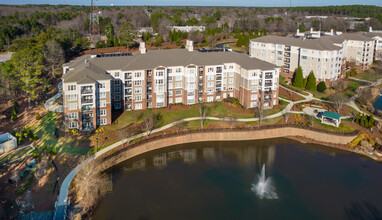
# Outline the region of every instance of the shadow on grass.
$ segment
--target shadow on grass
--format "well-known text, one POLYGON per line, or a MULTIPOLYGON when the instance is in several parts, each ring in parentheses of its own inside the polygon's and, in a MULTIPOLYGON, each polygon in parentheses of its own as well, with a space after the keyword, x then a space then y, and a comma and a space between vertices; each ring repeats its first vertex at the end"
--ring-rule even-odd
POLYGON ((34 131, 38 136, 40 138, 41 144, 40 146, 44 145, 48 146, 52 145, 56 147, 57 153, 62 154, 79 155, 83 155, 87 154, 90 148, 91 147, 77 147, 72 145, 72 143, 75 143, 72 138, 61 137, 58 139, 56 138, 54 133, 56 127, 55 122, 57 118, 57 117, 56 113, 52 112, 48 112, 42 119, 39 125, 34 128, 34 131))

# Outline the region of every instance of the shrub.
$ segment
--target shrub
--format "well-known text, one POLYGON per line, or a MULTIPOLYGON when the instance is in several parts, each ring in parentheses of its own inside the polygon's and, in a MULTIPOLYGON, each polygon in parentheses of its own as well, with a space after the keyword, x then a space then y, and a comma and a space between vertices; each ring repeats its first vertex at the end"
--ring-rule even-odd
POLYGON ((15 109, 16 108, 13 108, 11 114, 11 121, 13 121, 17 120, 17 113, 15 109))
POLYGON ((39 113, 37 113, 36 116, 36 120, 40 120, 41 117, 39 113))
POLYGON ((320 82, 317 86, 317 91, 322 93, 325 92, 326 88, 327 89, 325 82, 321 81, 323 82, 320 82))

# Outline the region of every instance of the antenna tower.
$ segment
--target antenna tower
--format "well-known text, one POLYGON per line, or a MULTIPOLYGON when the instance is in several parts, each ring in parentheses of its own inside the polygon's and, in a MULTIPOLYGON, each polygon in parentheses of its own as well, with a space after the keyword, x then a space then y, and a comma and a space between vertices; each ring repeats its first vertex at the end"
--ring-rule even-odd
POLYGON ((98 35, 100 34, 100 30, 99 17, 100 13, 99 15, 98 7, 96 5, 96 1, 98 0, 91 0, 90 18, 89 31, 89 32, 91 36, 98 35))

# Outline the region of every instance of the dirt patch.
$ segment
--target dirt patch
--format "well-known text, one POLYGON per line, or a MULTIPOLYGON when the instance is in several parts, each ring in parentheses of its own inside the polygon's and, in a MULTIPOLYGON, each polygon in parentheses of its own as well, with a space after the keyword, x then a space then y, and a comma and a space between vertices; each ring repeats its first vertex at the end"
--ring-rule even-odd
POLYGON ((281 87, 279 89, 279 96, 283 98, 285 98, 292 101, 297 101, 305 99, 302 96, 298 95, 295 93, 289 91, 281 87))

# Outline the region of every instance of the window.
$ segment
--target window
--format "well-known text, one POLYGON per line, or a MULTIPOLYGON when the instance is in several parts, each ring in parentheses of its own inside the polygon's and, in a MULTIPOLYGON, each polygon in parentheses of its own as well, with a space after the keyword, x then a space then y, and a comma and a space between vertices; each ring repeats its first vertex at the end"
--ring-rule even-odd
POLYGON ((251 92, 256 92, 257 90, 257 86, 253 86, 255 87, 251 87, 251 92))
POLYGON ((70 103, 69 106, 69 110, 76 110, 77 108, 77 103, 70 103))
POLYGON ((178 73, 182 72, 182 69, 180 68, 176 68, 176 72, 178 73))
POLYGON ((157 71, 156 74, 157 77, 162 77, 164 74, 164 72, 162 71, 157 71))
POLYGON ((307 56, 302 56, 302 59, 307 59, 307 56))
POLYGON ((233 84, 233 78, 229 78, 229 79, 228 83, 231 84, 233 84))
POLYGON ((173 91, 168 91, 168 96, 173 96, 173 91))
POLYGON ((115 94, 116 93, 120 93, 120 88, 118 87, 114 89, 115 94))
POLYGON ((135 86, 141 86, 142 84, 142 80, 135 80, 134 83, 135 86))
POLYGON ((232 85, 231 87, 230 85, 228 88, 229 91, 232 91, 233 89, 232 85))
POLYGON ((99 92, 99 98, 106 98, 106 92, 99 92))
POLYGON ((214 80, 214 75, 207 75, 207 80, 214 80))
POLYGON ((68 96, 68 101, 76 101, 77 99, 77 95, 75 94, 71 94, 69 95, 68 96))
POLYGON ((257 102, 251 102, 250 105, 251 108, 253 108, 257 107, 257 102))
POLYGON ((258 97, 257 94, 252 94, 251 96, 251 100, 257 100, 258 97))
POLYGON ((234 75, 233 71, 232 73, 231 71, 229 74, 229 77, 233 77, 234 75))
POLYGON ((168 83, 168 89, 172 89, 173 87, 173 83, 168 83))
POLYGON ((207 102, 213 102, 213 96, 209 96, 208 98, 207 96, 207 102))
POLYGON ((68 115, 68 119, 77 119, 77 113, 76 112, 74 113, 69 113, 68 115))
POLYGON ((168 81, 172 81, 173 77, 172 76, 168 76, 168 81))
POLYGON ((214 72, 214 68, 213 67, 209 67, 208 70, 208 72, 214 72))
POLYGON ((136 78, 140 78, 142 75, 142 73, 140 72, 135 72, 134 75, 136 78))
POLYGON ((191 68, 192 69, 187 69, 187 73, 190 74, 194 74, 195 73, 195 69, 191 68))
POLYGON ((195 82, 195 77, 188 77, 187 81, 190 82, 195 82))
POLYGON ((121 81, 119 80, 115 80, 114 83, 115 85, 119 86, 121 83, 121 81))
POLYGON ((175 81, 182 81, 182 76, 175 76, 175 81))
POLYGON ((164 102, 157 102, 156 107, 164 107, 164 102))
POLYGON ((156 84, 161 85, 163 85, 164 81, 163 79, 157 79, 156 82, 156 84))
POLYGON ((114 105, 114 109, 121 109, 121 104, 119 103, 115 103, 114 105))
POLYGON ((173 99, 171 98, 168 99, 168 104, 172 104, 173 103, 173 99))
POLYGON ((114 73, 115 77, 119 77, 120 73, 119 75, 119 72, 116 72, 114 73))
POLYGON ((182 101, 182 97, 176 97, 175 99, 175 103, 181 103, 182 101))
POLYGON ((207 82, 207 87, 214 87, 214 82, 207 82))
POLYGON ((75 91, 76 89, 76 85, 68 85, 68 91, 75 91))
POLYGON ((102 107, 106 107, 106 101, 105 100, 101 100, 100 102, 99 100, 99 106, 102 107))
POLYGON ((120 101, 120 97, 121 96, 117 95, 114 97, 114 101, 120 101))
POLYGON ((252 72, 252 77, 256 77, 257 75, 257 73, 256 72, 252 72))
POLYGON ((188 91, 187 96, 194 96, 196 94, 193 92, 189 92, 188 91))
POLYGON ((162 86, 158 86, 156 90, 157 93, 163 93, 164 91, 164 87, 162 86))
POLYGON ((277 96, 277 92, 274 92, 273 95, 274 98, 278 97, 277 96))
POLYGON ((135 94, 138 94, 142 93, 142 88, 135 88, 134 91, 135 94))
POLYGON ((103 83, 99 83, 98 86, 99 89, 106 88, 106 83, 105 82, 103 83))
POLYGON ((187 87, 188 90, 194 90, 195 88, 195 84, 188 84, 187 87))
POLYGON ((182 90, 176 90, 175 93, 175 95, 181 95, 182 94, 182 90))
POLYGON ((142 96, 135 96, 135 101, 142 101, 142 96))
POLYGON ((176 84, 175 82, 175 88, 182 88, 182 83, 181 82, 177 82, 176 84))
POLYGON ((276 100, 273 100, 273 105, 276 105, 276 100))
POLYGON ((100 125, 106 125, 107 123, 107 119, 105 118, 101 118, 100 121, 100 125))
POLYGON ((134 109, 138 109, 136 110, 141 109, 142 109, 142 103, 138 103, 140 104, 135 104, 134 109))
POLYGON ((69 128, 71 129, 79 127, 78 126, 78 125, 77 121, 71 121, 73 122, 69 122, 69 128))
POLYGON ((168 68, 170 69, 167 69, 167 73, 172 73, 172 69, 168 68))
POLYGON ((231 65, 230 64, 229 69, 233 69, 234 67, 235 66, 231 65))
POLYGON ((214 91, 213 89, 208 89, 207 91, 207 95, 213 95, 214 91))
POLYGON ((100 112, 100 116, 106 116, 106 109, 101 109, 100 112))

